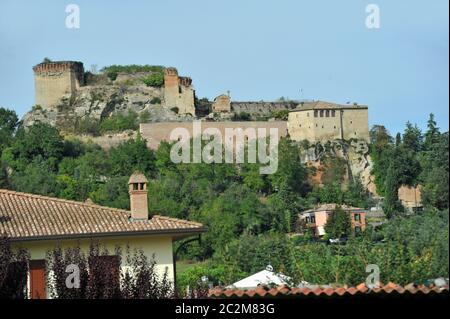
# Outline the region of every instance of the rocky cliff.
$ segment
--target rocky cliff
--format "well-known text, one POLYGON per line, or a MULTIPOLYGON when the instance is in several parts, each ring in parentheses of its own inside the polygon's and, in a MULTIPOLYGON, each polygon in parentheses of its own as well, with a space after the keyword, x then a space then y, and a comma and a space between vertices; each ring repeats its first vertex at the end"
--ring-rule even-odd
POLYGON ((355 140, 347 141, 335 140, 322 143, 317 143, 313 145, 301 145, 300 150, 300 158, 302 163, 305 163, 309 166, 315 168, 316 173, 312 178, 312 182, 318 184, 322 184, 322 175, 325 157, 332 157, 342 159, 345 164, 345 173, 343 179, 345 184, 350 178, 359 178, 364 186, 374 197, 378 196, 376 192, 376 187, 374 182, 374 178, 371 174, 373 163, 369 153, 369 145, 363 140, 355 140))
POLYGON ((146 122, 175 121, 185 121, 193 118, 185 114, 178 114, 176 109, 164 107, 164 87, 147 86, 142 80, 151 73, 142 72, 134 74, 118 74, 114 80, 109 79, 105 74, 89 75, 86 80, 86 84, 77 89, 74 93, 63 96, 55 107, 43 107, 37 104, 23 118, 24 125, 29 126, 37 122, 47 123, 58 128, 67 133, 83 134, 80 128, 88 122, 92 125, 99 124, 105 119, 115 114, 126 114, 133 111, 146 122))

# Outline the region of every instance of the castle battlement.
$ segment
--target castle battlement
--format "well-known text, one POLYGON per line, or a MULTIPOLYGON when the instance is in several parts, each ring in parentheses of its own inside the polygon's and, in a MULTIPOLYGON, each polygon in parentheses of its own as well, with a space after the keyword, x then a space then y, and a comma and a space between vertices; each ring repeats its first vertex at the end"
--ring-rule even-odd
POLYGON ((179 84, 183 86, 188 87, 192 85, 192 79, 189 77, 179 77, 179 84))
POLYGON ((74 61, 55 61, 53 62, 43 62, 33 67, 33 72, 34 70, 35 74, 51 72, 56 72, 73 71, 77 73, 84 73, 84 69, 83 64, 82 62, 74 61))
POLYGON ((174 67, 169 67, 165 69, 165 75, 168 76, 178 76, 178 72, 176 68, 174 67))

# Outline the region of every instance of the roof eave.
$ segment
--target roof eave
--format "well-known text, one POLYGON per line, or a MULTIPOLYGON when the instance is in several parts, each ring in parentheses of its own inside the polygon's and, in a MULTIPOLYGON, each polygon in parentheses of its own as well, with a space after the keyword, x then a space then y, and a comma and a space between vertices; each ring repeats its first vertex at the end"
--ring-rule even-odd
POLYGON ((187 237, 204 233, 207 231, 207 227, 200 227, 196 228, 174 229, 148 230, 116 232, 92 233, 69 234, 53 235, 36 236, 20 237, 9 237, 10 242, 23 242, 57 240, 89 239, 95 238, 116 237, 125 237, 148 236, 160 236, 164 235, 179 239, 187 237))

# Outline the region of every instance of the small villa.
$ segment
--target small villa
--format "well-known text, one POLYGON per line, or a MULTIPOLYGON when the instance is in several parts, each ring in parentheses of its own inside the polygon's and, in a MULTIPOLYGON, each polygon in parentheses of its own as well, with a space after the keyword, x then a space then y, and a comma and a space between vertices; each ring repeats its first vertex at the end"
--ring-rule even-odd
POLYGON ((150 214, 147 202, 147 188, 148 182, 144 175, 135 173, 129 179, 130 211, 100 206, 89 202, 79 202, 29 194, 0 189, 0 236, 6 236, 14 249, 22 248, 28 251, 30 260, 28 269, 27 288, 29 298, 48 298, 48 283, 46 276, 46 253, 59 245, 64 248, 75 245, 88 252, 90 243, 95 240, 113 254, 116 246, 127 247, 143 251, 148 258, 155 258, 157 272, 161 274, 166 273, 171 283, 175 282, 175 262, 173 252, 173 242, 188 237, 197 236, 206 231, 202 224, 194 222, 150 214))
MULTIPOLYGON (((324 204, 317 207, 317 208, 308 210, 300 213, 299 216, 299 220, 305 224, 307 228, 311 230, 313 237, 321 237, 325 235, 325 227, 327 220, 329 216, 339 205, 332 203, 334 204, 324 204)), ((355 233, 358 233, 362 231, 366 228, 366 211, 362 208, 352 207, 345 205, 339 206, 346 212, 350 215, 352 228, 355 233)))

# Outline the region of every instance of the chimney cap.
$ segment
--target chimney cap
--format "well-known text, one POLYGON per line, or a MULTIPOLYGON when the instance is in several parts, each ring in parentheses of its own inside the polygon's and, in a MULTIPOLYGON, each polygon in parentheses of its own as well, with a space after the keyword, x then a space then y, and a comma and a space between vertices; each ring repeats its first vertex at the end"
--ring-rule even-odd
POLYGON ((148 183, 148 181, 144 174, 140 172, 136 171, 131 175, 129 180, 128 182, 129 186, 130 184, 141 183, 148 183))

